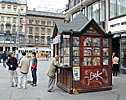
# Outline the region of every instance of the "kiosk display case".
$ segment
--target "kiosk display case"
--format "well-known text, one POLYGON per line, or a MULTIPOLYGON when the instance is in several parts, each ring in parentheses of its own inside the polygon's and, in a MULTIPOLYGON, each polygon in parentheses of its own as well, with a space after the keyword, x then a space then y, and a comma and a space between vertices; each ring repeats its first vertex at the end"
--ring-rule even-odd
MULTIPOLYGON (((81 14, 80 14, 75 18, 76 22, 78 18, 78 23, 76 27, 72 27, 73 26, 75 26, 68 23, 68 24, 73 29, 67 30, 69 29, 65 27, 62 31, 59 27, 63 27, 63 24, 56 24, 55 28, 58 30, 53 34, 53 38, 55 38, 58 34, 60 39, 60 41, 56 43, 58 44, 54 44, 52 45, 56 47, 54 53, 58 50, 58 55, 60 55, 60 59, 59 62, 61 66, 58 67, 57 78, 57 86, 66 91, 69 93, 73 93, 73 89, 75 89, 79 91, 80 92, 85 92, 94 91, 107 90, 112 89, 112 84, 111 65, 111 35, 107 33, 106 34, 93 19, 89 21, 90 20, 87 20, 85 16, 81 14)), ((72 24, 75 24, 73 19, 72 24)))

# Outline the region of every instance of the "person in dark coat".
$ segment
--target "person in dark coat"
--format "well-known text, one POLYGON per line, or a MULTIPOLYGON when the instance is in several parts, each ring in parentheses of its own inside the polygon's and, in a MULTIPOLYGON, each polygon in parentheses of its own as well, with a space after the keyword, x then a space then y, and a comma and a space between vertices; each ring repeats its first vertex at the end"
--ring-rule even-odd
POLYGON ((6 65, 7 55, 5 50, 2 55, 3 61, 3 65, 6 69, 6 65))
POLYGON ((14 52, 10 55, 12 56, 8 58, 10 59, 7 60, 7 64, 9 68, 10 74, 10 83, 12 87, 17 86, 18 81, 17 78, 17 71, 16 70, 18 66, 17 59, 15 57, 15 53, 14 52))

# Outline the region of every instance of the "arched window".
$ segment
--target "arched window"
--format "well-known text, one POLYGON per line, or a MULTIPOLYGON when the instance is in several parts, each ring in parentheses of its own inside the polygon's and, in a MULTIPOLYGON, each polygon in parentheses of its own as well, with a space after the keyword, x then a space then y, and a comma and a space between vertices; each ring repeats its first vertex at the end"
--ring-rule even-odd
POLYGON ((13 25, 12 30, 12 32, 16 32, 16 25, 13 25))
POLYGON ((2 31, 0 32, 4 32, 4 24, 1 24, 0 30, 2 31))

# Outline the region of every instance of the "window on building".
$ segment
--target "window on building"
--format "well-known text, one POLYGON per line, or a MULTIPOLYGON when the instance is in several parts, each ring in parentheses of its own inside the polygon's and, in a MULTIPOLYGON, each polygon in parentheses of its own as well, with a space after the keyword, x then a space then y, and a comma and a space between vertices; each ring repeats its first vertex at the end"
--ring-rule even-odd
POLYGON ((11 5, 8 5, 8 12, 11 12, 11 5))
POLYGON ((101 0, 100 3, 100 21, 104 21, 105 19, 105 4, 104 0, 101 0))
POLYGON ((91 20, 92 18, 92 5, 89 5, 87 9, 88 9, 88 19, 91 20))
POLYGON ((41 44, 43 44, 44 46, 45 36, 42 36, 41 39, 41 44))
POLYGON ((1 22, 4 22, 4 16, 1 16, 1 22))
POLYGON ((9 17, 7 17, 7 22, 10 22, 11 20, 11 18, 9 17))
POLYGON ((16 17, 13 17, 13 23, 16 23, 16 17))
POLYGON ((16 25, 13 25, 12 30, 12 32, 16 32, 16 25))
POLYGON ((47 23, 45 21, 41 21, 41 25, 45 25, 47 23))
POLYGON ((99 23, 100 22, 105 20, 105 16, 104 18, 105 14, 104 12, 105 8, 105 0, 101 0, 97 1, 89 5, 87 8, 88 12, 87 10, 87 16, 90 21, 93 17, 95 21, 99 23))
POLYGON ((5 10, 5 6, 2 6, 1 11, 2 12, 6 11, 5 10))
POLYGON ((125 14, 126 10, 126 0, 109 0, 110 14, 110 18, 112 18, 120 16, 125 14))
POLYGON ((35 37, 35 43, 38 44, 39 44, 39 37, 35 37))
POLYGON ((35 34, 39 34, 39 27, 35 27, 35 34))
POLYGON ((6 30, 11 30, 11 25, 12 24, 8 23, 6 25, 6 30))
POLYGON ((24 39, 24 36, 19 36, 19 43, 23 43, 24 39))
POLYGON ((50 35, 51 35, 51 29, 49 28, 47 28, 47 34, 50 35))
POLYGON ((32 34, 33 30, 33 27, 29 27, 29 34, 32 34))
POLYGON ((93 18, 94 18, 96 22, 97 22, 101 21, 99 19, 100 15, 100 11, 99 2, 94 2, 96 3, 92 4, 93 10, 92 14, 93 12, 93 18))
POLYGON ((4 35, 0 35, 0 41, 4 41, 5 37, 4 35))
POLYGON ((11 35, 10 34, 6 34, 5 37, 5 41, 10 41, 11 37, 11 35))
POLYGON ((50 26, 51 26, 51 21, 47 21, 47 25, 50 26))
POLYGON ((29 19, 29 24, 33 24, 33 20, 31 19, 29 19))
POLYGON ((13 7, 14 14, 15 13, 17 12, 17 7, 13 7))
POLYGON ((44 35, 45 35, 45 28, 41 28, 41 34, 44 35))
POLYGON ((22 26, 19 26, 19 32, 22 32, 22 28, 23 30, 22 26))
POLYGON ((16 43, 16 36, 11 36, 11 42, 12 42, 16 43))
POLYGON ((23 14, 23 7, 20 11, 21 14, 23 14))
POLYGON ((1 30, 0 28, 1 32, 4 32, 4 24, 1 24, 1 30))
POLYGON ((50 36, 47 36, 47 44, 50 45, 50 36))
POLYGON ((35 24, 39 25, 39 20, 35 20, 35 24))
POLYGON ((29 43, 33 43, 33 37, 31 36, 29 36, 29 43))

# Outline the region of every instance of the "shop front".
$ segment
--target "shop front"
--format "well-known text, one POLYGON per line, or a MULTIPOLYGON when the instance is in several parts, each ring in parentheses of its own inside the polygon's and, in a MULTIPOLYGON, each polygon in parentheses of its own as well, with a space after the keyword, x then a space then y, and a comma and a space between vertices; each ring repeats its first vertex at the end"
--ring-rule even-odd
POLYGON ((108 22, 108 31, 110 31, 113 36, 112 41, 112 52, 116 52, 117 53, 119 58, 120 58, 119 64, 120 66, 119 65, 120 69, 120 72, 124 74, 126 74, 126 16, 112 20, 108 22))

